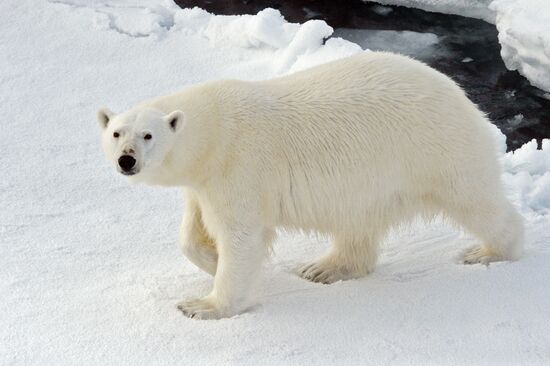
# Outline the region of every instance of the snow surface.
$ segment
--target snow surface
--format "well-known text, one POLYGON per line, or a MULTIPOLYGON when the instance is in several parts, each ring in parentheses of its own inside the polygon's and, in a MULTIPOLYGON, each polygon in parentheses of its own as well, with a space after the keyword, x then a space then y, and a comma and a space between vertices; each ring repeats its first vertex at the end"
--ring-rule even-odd
POLYGON ((405 6, 435 12, 454 14, 482 19, 495 24, 499 33, 498 38, 502 48, 501 55, 508 70, 516 70, 528 79, 533 85, 546 91, 550 91, 550 0, 373 0, 379 3, 405 6))
POLYGON ((174 307, 178 301, 207 293, 213 280, 184 259, 176 243, 182 208, 180 190, 131 185, 111 168, 101 153, 95 111, 104 104, 119 112, 142 99, 175 91, 187 85, 214 78, 263 79, 362 51, 359 46, 339 38, 321 42, 332 31, 322 22, 288 25, 275 10, 265 10, 257 17, 219 17, 197 9, 180 10, 170 1, 57 1, 7 0, 0 2, 0 112, 2 116, 0 168, 0 365, 197 365, 230 364, 246 365, 297 364, 547 364, 550 359, 550 291, 550 141, 545 139, 542 152, 533 142, 512 154, 505 154, 504 136, 497 131, 509 194, 527 220, 526 254, 520 261, 482 266, 456 265, 453 258, 474 240, 440 221, 427 225, 419 222, 391 233, 376 272, 367 278, 326 286, 303 281, 292 272, 300 264, 323 252, 328 246, 326 239, 301 235, 281 235, 263 279, 258 305, 238 317, 216 321, 199 321, 186 318, 174 307))

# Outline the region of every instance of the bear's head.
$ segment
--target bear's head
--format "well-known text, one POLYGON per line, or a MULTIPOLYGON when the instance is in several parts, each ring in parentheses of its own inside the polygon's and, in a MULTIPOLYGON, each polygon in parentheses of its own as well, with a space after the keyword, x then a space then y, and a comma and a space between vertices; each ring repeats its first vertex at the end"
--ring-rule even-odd
POLYGON ((175 142, 177 133, 182 127, 184 120, 184 113, 177 110, 168 114, 152 109, 137 108, 120 114, 116 114, 105 108, 99 110, 97 115, 98 121, 102 129, 102 146, 107 159, 112 162, 119 172, 128 176, 141 176, 154 175, 157 169, 161 167, 175 142))

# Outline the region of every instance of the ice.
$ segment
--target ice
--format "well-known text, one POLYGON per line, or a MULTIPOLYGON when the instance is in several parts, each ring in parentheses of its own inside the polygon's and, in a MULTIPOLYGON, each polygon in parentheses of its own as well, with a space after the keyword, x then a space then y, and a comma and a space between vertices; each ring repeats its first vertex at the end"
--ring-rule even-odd
POLYGON ((546 0, 495 0, 489 7, 496 12, 496 26, 499 32, 498 38, 502 47, 501 54, 507 68, 511 70, 517 70, 535 86, 550 92, 550 2, 546 0))
POLYGON ((516 151, 507 153, 505 158, 506 164, 505 166, 506 170, 510 172, 525 171, 532 175, 540 175, 550 171, 550 139, 544 139, 542 142, 542 149, 538 151, 536 139, 531 141, 516 151))
POLYGON ((371 7, 371 11, 372 10, 377 14, 383 16, 387 16, 394 10, 390 7, 379 5, 375 5, 371 7))
POLYGON ((0 2, 0 100, 2 153, 0 159, 0 365, 267 365, 290 364, 545 364, 550 357, 549 305, 550 255, 550 142, 546 139, 539 151, 534 141, 512 154, 505 154, 505 137, 494 127, 509 194, 527 220, 526 254, 518 262, 466 267, 452 263, 461 250, 474 240, 441 220, 398 228, 388 238, 377 270, 367 278, 326 286, 304 282, 293 273, 296 267, 324 252, 329 244, 323 237, 281 233, 257 294, 258 304, 237 317, 215 321, 198 321, 186 318, 175 307, 176 302, 208 293, 213 280, 184 259, 176 243, 182 210, 181 190, 131 185, 112 169, 101 153, 95 110, 104 105, 119 112, 146 98, 165 94, 208 79, 266 79, 358 52, 362 47, 331 35, 330 27, 324 23, 288 24, 273 10, 266 10, 258 17, 218 17, 199 9, 179 9, 170 1, 64 1, 5 0, 0 2))
POLYGON ((535 86, 546 91, 550 91, 550 1, 546 0, 375 0, 382 4, 398 5, 416 8, 434 12, 446 13, 478 18, 495 24, 499 33, 498 38, 502 48, 501 54, 507 68, 511 70, 516 70, 524 76, 535 86))
POLYGON ((508 120, 509 125, 513 127, 519 126, 522 122, 523 122, 524 118, 523 114, 517 114, 508 120))
POLYGON ((507 153, 503 158, 503 164, 507 181, 513 191, 517 192, 521 196, 515 200, 526 214, 533 213, 548 215, 550 214, 550 139, 544 139, 542 142, 542 149, 538 150, 536 140, 532 140, 516 151, 507 153))
POLYGON ((487 8, 493 0, 375 0, 375 2, 387 5, 396 5, 420 9, 428 11, 435 12, 459 15, 481 19, 491 22, 494 22, 495 14, 487 8))
POLYGON ((424 33, 409 31, 376 30, 339 28, 335 33, 335 35, 356 43, 364 49, 369 49, 374 51, 381 50, 404 54, 420 59, 432 57, 439 52, 435 47, 439 41, 437 35, 430 33, 424 33))

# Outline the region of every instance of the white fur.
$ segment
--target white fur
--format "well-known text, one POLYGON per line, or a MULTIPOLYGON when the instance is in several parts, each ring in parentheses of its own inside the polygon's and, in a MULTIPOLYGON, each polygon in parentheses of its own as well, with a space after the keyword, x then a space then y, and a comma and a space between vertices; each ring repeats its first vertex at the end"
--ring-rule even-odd
POLYGON ((364 276, 373 270, 377 260, 380 244, 390 227, 420 215, 428 217, 441 213, 479 238, 483 245, 467 252, 463 261, 470 263, 517 259, 521 254, 523 231, 522 218, 504 196, 496 152, 488 121, 452 80, 424 64, 406 57, 387 53, 369 52, 269 81, 215 81, 191 87, 180 93, 147 101, 120 115, 100 112, 100 121, 104 122, 104 147, 108 157, 116 163, 124 144, 134 147, 140 170, 129 179, 136 182, 185 187, 186 207, 181 230, 182 247, 188 258, 215 278, 213 291, 203 299, 181 303, 179 307, 188 317, 215 318, 241 313, 250 303, 252 280, 257 277, 277 227, 325 233, 333 238, 333 247, 325 256, 305 266, 299 274, 310 280, 326 283, 364 276), (180 118, 177 129, 169 129, 165 115, 175 110, 180 118), (114 141, 111 135, 116 128, 131 131, 123 143, 114 141), (140 137, 145 130, 153 131, 152 147, 142 144, 140 137))

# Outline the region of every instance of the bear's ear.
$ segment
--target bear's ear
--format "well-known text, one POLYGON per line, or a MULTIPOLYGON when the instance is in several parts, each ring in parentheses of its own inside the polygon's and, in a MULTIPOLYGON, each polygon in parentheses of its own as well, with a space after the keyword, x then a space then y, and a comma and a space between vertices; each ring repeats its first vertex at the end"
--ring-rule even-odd
POLYGON ((109 122, 115 114, 113 112, 106 108, 102 108, 98 110, 97 114, 97 118, 100 125, 102 129, 106 129, 109 122))
POLYGON ((170 113, 164 117, 165 121, 169 124, 170 127, 174 132, 180 129, 183 124, 184 120, 184 114, 181 110, 177 110, 170 113))

